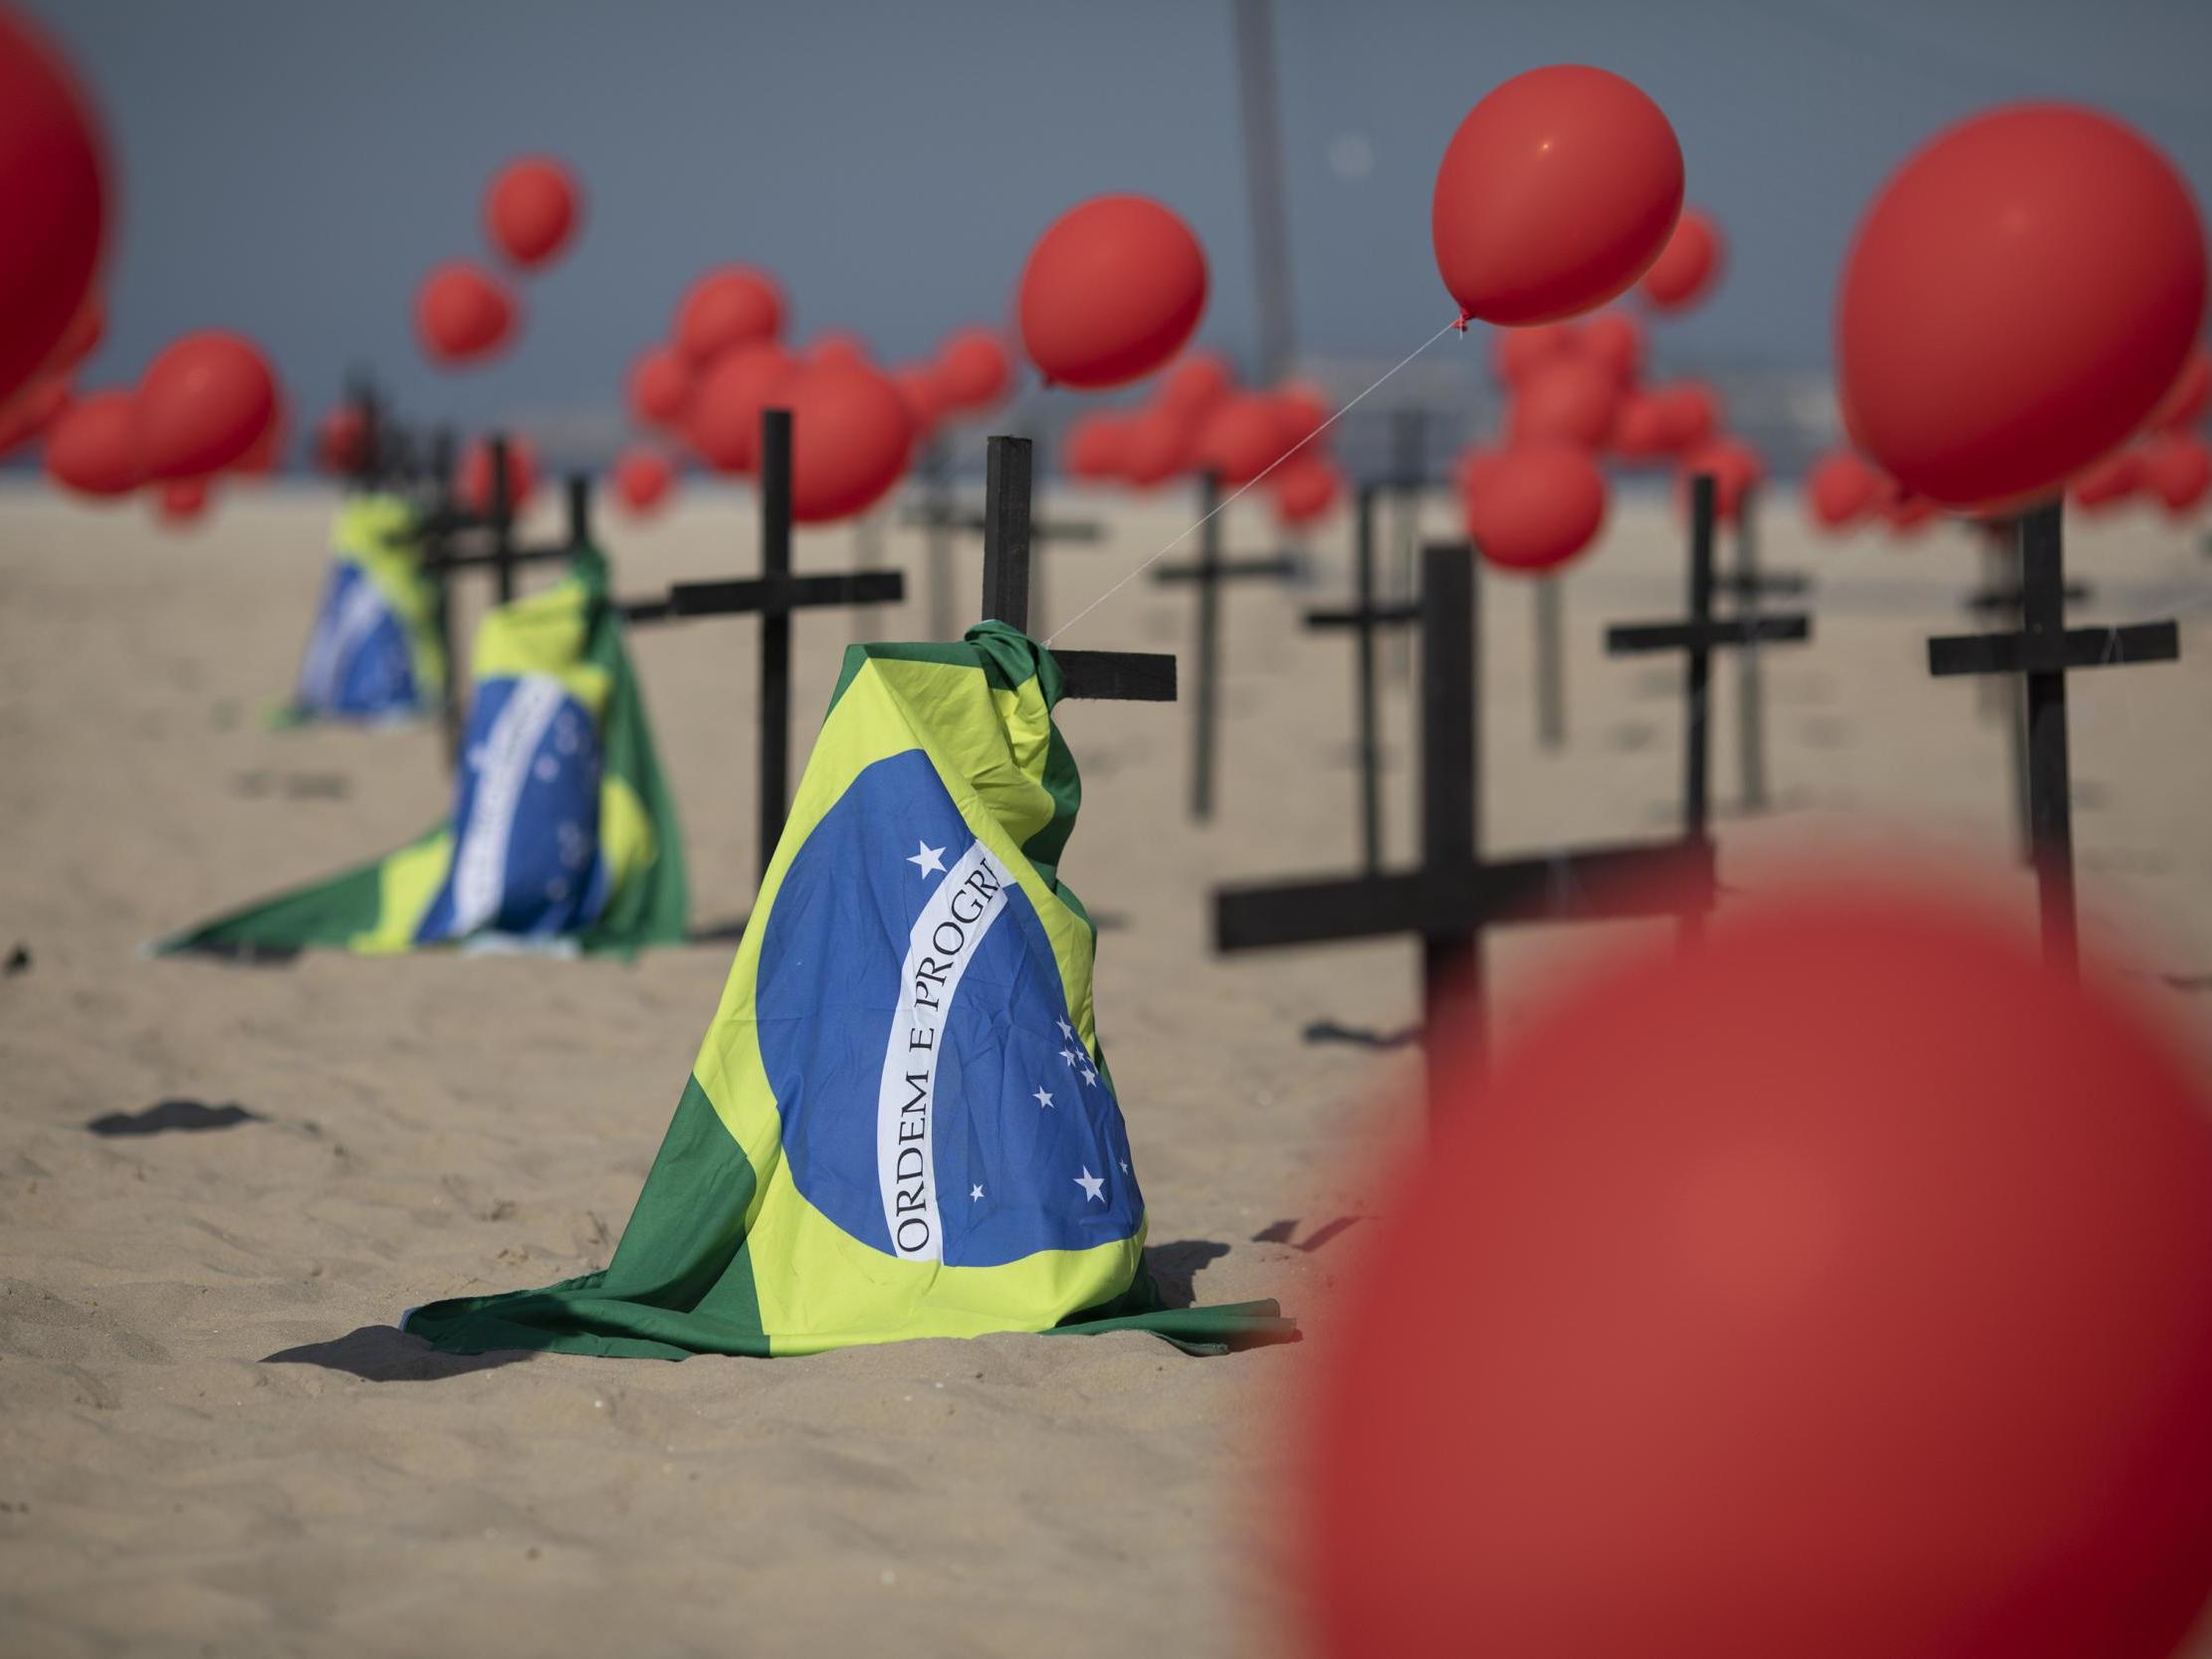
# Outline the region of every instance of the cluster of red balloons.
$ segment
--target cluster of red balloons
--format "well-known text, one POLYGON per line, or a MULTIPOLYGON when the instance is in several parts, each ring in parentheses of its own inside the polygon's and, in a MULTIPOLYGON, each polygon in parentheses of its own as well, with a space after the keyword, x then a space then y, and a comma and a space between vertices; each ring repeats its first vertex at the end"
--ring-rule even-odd
MULTIPOLYGON (((792 413, 792 512, 799 522, 827 522, 854 516, 879 502, 904 473, 916 442, 932 423, 955 412, 988 407, 1004 396, 1012 369, 1004 346, 984 329, 960 330, 928 364, 894 374, 876 365, 862 339, 832 330, 797 348, 783 343, 787 303, 774 277, 751 267, 727 266, 701 274, 679 299, 668 341, 646 348, 629 368, 624 397, 634 419, 719 473, 742 476, 756 469, 762 413, 774 406, 792 413)), ((661 446, 633 445, 617 462, 613 478, 619 498, 634 513, 656 512, 674 488, 677 464, 661 446)))
MULTIPOLYGON (((474 260, 451 260, 434 267, 418 287, 414 301, 414 321, 418 339, 431 361, 446 367, 479 364, 497 356, 514 341, 521 321, 521 304, 512 286, 501 274, 474 260)), ((531 275, 554 262, 572 242, 581 218, 581 191, 571 171, 552 157, 529 156, 508 164, 493 177, 484 200, 484 226, 494 250, 515 271, 531 275)))
POLYGON ((1806 509, 1816 526, 1833 532, 1865 524, 1884 525, 1893 536, 1908 536, 1926 526, 1942 511, 1936 502, 1910 492, 1846 446, 1826 453, 1807 474, 1803 490, 1806 509))
POLYGON ((161 519, 174 524, 196 518, 208 506, 214 481, 221 475, 261 476, 273 471, 282 454, 286 425, 283 394, 265 357, 251 341, 227 330, 201 330, 181 337, 158 353, 134 387, 74 396, 63 387, 44 428, 43 466, 51 479, 79 496, 116 498, 144 488, 155 489, 161 519))
POLYGON ((1240 389, 1228 364, 1213 352, 1194 352, 1175 364, 1146 403, 1126 410, 1092 412, 1078 418, 1069 428, 1065 466, 1071 477, 1149 489, 1192 474, 1209 473, 1232 489, 1262 480, 1279 519, 1295 527, 1322 518, 1344 495, 1343 477, 1326 450, 1325 428, 1332 415, 1327 398, 1314 386, 1294 381, 1266 391, 1240 389))

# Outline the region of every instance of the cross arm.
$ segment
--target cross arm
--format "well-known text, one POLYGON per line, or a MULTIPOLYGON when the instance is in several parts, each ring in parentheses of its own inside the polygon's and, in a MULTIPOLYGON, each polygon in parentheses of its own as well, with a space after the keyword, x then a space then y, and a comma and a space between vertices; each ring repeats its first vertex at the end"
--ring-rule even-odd
POLYGON ((1062 674, 1064 699, 1104 701, 1170 702, 1177 700, 1177 659, 1171 654, 1109 652, 1068 650, 1051 653, 1062 674))
POLYGON ((1205 579, 1209 571, 1220 578, 1255 577, 1286 577, 1296 574, 1302 567, 1301 561, 1291 553, 1219 559, 1211 565, 1201 562, 1157 566, 1151 574, 1157 584, 1205 579))
POLYGON ((1714 583, 1716 591, 1738 598, 1746 596, 1803 596, 1812 590, 1812 579, 1807 573, 1800 571, 1759 571, 1748 573, 1730 571, 1715 574, 1714 583))
POLYGON ((2018 632, 1933 638, 1928 643, 1930 673, 1935 676, 2027 672, 2047 672, 2124 664, 2175 660, 2179 654, 2177 623, 2169 621, 2142 624, 2069 629, 2059 636, 2032 636, 2018 632))
POLYGON ((1326 609, 1308 610, 1303 617, 1304 625, 1311 628, 1326 629, 1364 626, 1401 626, 1418 622, 1423 614, 1420 606, 1412 603, 1361 608, 1326 609))
POLYGON ((676 617, 771 611, 847 604, 894 603, 904 598, 903 574, 896 571, 853 571, 792 576, 774 576, 674 584, 668 591, 669 610, 676 617))
MULTIPOLYGON (((2023 607, 2025 596, 2023 590, 2016 585, 1982 590, 1971 594, 1963 603, 1969 611, 1981 614, 2016 611, 2023 607)), ((2092 591, 2083 583, 2067 583, 2063 591, 2063 603, 2071 605, 2088 603, 2092 591)))
POLYGON ((1633 655, 1671 650, 1749 646, 1754 643, 1797 642, 1811 638, 1810 618, 1802 613, 1753 617, 1720 619, 1701 624, 1692 621, 1617 624, 1607 628, 1606 642, 1608 655, 1633 655))

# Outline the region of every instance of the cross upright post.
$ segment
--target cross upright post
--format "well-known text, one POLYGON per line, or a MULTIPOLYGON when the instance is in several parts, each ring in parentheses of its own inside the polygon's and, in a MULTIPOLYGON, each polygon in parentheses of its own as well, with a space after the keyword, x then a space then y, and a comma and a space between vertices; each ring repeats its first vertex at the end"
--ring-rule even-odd
MULTIPOLYGON (((923 524, 929 537, 932 574, 932 637, 957 637, 958 627, 951 608, 951 532, 956 529, 972 534, 987 532, 986 513, 964 514, 954 509, 941 464, 922 509, 907 520, 923 524)), ((1090 520, 1036 520, 1033 516, 1028 532, 1031 552, 1030 589, 1030 620, 1041 630, 1050 617, 1045 601, 1045 568, 1033 555, 1053 545, 1064 543, 1096 543, 1103 539, 1103 526, 1090 520)), ((1038 469, 1035 440, 1023 439, 1031 448, 1029 466, 1032 482, 1038 469)))
POLYGON ((1422 564, 1422 863, 1412 872, 1312 878, 1276 884, 1219 888, 1215 893, 1215 943, 1223 953, 1412 933, 1423 944, 1423 996, 1432 1116, 1448 1110, 1448 1059, 1477 1060, 1486 1019, 1480 948, 1481 932, 1498 923, 1676 917, 1710 908, 1714 893, 1712 845, 1701 838, 1638 845, 1557 850, 1546 854, 1487 862, 1480 856, 1477 694, 1479 670, 1473 550, 1463 542, 1427 546, 1422 564))
POLYGON ((2066 628, 2066 586, 2063 553, 2063 503, 2054 501, 2028 512, 2019 521, 2022 627, 2017 633, 1952 636, 1928 641, 1930 674, 2018 674, 2024 681, 2029 835, 2036 868, 2046 962, 2069 976, 2079 970, 2078 923, 2072 839, 2066 674, 2072 670, 2175 660, 2179 657, 2178 626, 2172 621, 2108 627, 2066 628))
POLYGON ((1566 732, 1566 693, 1565 680, 1563 595, 1561 587, 1565 572, 1557 570, 1536 575, 1533 582, 1537 732, 1540 747, 1554 751, 1564 744, 1566 732))

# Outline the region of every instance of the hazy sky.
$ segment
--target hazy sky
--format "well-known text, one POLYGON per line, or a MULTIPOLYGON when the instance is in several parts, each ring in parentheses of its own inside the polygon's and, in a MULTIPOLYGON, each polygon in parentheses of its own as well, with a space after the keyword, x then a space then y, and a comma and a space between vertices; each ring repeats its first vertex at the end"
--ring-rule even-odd
MULTIPOLYGON (((800 331, 853 327, 891 358, 922 352, 950 326, 999 313, 1028 245, 1054 214, 1086 195, 1115 188, 1156 194, 1186 216, 1208 246, 1216 284, 1205 336, 1248 352, 1254 315, 1227 0, 902 0, 898 3, 497 0, 32 0, 96 88, 117 151, 123 186, 110 334, 92 378, 132 377, 164 339, 196 325, 232 325, 261 339, 304 404, 328 403, 349 361, 372 363, 412 411, 468 418, 610 403, 631 354, 660 334, 688 277, 717 260, 769 265, 789 287, 800 331), (437 259, 481 253, 479 194, 500 161, 535 148, 562 155, 587 183, 590 221, 570 257, 527 289, 528 330, 515 353, 482 371, 440 375, 420 359, 407 320, 415 282, 437 259)), ((1716 212, 1734 243, 1728 284, 1700 315, 1668 328, 1660 350, 1677 364, 1823 367, 1835 271, 1855 216, 1885 171, 1939 124, 1999 101, 2060 96, 2095 103, 2137 122, 2212 192, 2212 4, 2204 0, 1551 0, 1547 3, 1278 0, 1276 15, 1299 345, 1325 357, 1397 357, 1449 314, 1427 245, 1429 192, 1441 146, 1466 107, 1504 77, 1552 61, 1594 62, 1636 79, 1665 107, 1684 142, 1691 199, 1716 212)))

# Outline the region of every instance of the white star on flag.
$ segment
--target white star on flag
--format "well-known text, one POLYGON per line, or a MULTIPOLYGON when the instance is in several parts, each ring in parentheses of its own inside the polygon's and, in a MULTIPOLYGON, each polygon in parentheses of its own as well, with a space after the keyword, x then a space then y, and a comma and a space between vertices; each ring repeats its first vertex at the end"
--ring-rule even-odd
POLYGON ((1072 1051, 1064 1049, 1060 1052, 1060 1056, 1068 1066, 1072 1067, 1076 1065, 1076 1057, 1072 1051))
POLYGON ((1123 1172, 1127 1173, 1130 1169, 1130 1165, 1128 1160, 1125 1158, 1119 1161, 1123 1172))
POLYGON ((924 841, 918 840, 918 853, 903 860, 917 865, 918 873, 924 877, 932 873, 945 873, 945 867, 942 860, 944 848, 932 848, 924 841))
POLYGON ((1079 1176, 1074 1178, 1076 1183, 1084 1189, 1087 1199, 1095 1199, 1103 1203, 1103 1178, 1091 1174, 1086 1165, 1079 1176))
POLYGON ((1073 1028, 1064 1020, 1056 1018, 1055 1022, 1065 1039, 1072 1041, 1074 1036, 1073 1028))
POLYGON ((1081 1072, 1081 1080, 1086 1086, 1096 1084, 1097 1073, 1093 1070, 1086 1069, 1081 1072))
POLYGON ((1038 1102, 1041 1108, 1050 1108, 1053 1104, 1053 1098, 1051 1094, 1040 1087, 1034 1092, 1033 1096, 1038 1102))
POLYGON ((972 1186, 971 1195, 972 1200, 981 1200, 984 1196, 984 1188, 980 1184, 972 1186))

